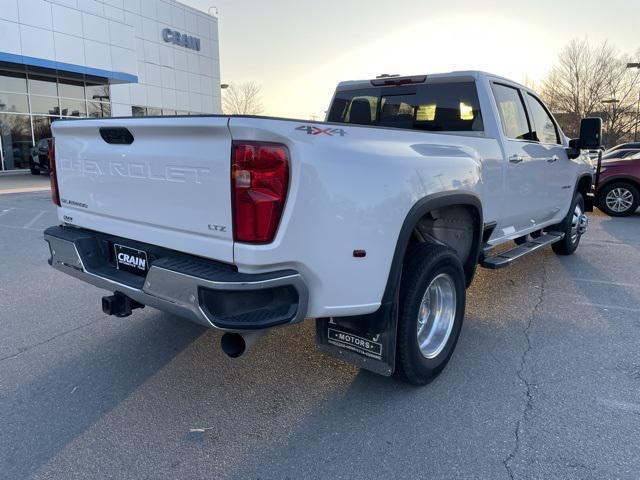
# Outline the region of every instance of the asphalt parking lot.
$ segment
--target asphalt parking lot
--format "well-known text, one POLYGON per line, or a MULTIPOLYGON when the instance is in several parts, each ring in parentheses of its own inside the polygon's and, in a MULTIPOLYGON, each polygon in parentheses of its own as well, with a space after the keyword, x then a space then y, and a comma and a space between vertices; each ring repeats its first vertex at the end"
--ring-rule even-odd
POLYGON ((591 227, 574 257, 557 257, 549 249, 501 271, 481 270, 468 294, 468 311, 458 347, 446 371, 428 387, 416 388, 357 369, 317 353, 312 322, 268 334, 244 359, 228 360, 218 348, 219 334, 148 308, 123 319, 107 317, 100 310, 101 291, 51 269, 41 230, 57 221, 47 192, 0 195, 0 473, 1 479, 149 478, 208 479, 387 478, 557 478, 568 479, 639 478, 640 472, 640 214, 617 220, 597 212, 591 215, 591 227))

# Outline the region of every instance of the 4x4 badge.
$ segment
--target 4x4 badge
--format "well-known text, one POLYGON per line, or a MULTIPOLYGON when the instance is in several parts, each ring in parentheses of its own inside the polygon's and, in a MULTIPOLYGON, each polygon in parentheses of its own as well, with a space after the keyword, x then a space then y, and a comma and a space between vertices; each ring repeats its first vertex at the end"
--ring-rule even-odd
POLYGON ((321 128, 314 126, 301 125, 294 130, 305 131, 309 135, 319 135, 323 134, 329 136, 338 135, 342 137, 346 135, 346 133, 343 129, 335 128, 327 127, 329 128, 321 128))

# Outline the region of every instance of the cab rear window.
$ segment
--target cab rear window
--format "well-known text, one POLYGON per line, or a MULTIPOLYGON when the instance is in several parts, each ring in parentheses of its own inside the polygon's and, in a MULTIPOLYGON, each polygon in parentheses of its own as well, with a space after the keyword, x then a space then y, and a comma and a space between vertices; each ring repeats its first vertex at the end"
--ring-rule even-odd
POLYGON ((475 82, 449 82, 414 86, 370 88, 337 92, 329 112, 328 121, 332 122, 365 125, 371 125, 430 131, 453 132, 479 132, 484 130, 475 82))

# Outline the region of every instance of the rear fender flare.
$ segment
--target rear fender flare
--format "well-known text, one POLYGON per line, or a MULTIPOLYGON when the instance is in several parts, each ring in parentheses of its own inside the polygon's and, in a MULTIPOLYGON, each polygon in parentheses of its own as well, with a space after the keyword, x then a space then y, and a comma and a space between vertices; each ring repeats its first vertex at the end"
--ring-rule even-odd
POLYGON ((476 215, 473 241, 471 251, 464 264, 467 286, 471 283, 478 262, 482 236, 483 214, 481 200, 473 193, 455 193, 443 192, 427 196, 415 203, 408 213, 400 230, 384 294, 382 300, 383 304, 394 299, 399 286, 404 258, 413 232, 420 219, 430 211, 440 208, 459 205, 472 207, 476 215))
POLYGON ((472 207, 476 214, 476 222, 471 251, 464 265, 467 286, 471 283, 479 258, 482 242, 483 225, 482 206, 478 197, 471 193, 457 193, 443 192, 427 196, 415 203, 408 213, 399 232, 386 286, 379 309, 371 314, 340 318, 340 323, 351 329, 375 334, 395 329, 397 312, 397 303, 404 259, 413 231, 421 218, 430 211, 440 208, 463 205, 472 207))

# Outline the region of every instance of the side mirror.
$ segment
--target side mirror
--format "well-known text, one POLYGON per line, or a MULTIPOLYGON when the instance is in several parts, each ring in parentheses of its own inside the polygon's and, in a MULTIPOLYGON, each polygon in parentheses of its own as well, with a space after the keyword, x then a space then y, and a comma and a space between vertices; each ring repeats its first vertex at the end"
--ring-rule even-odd
POLYGON ((581 120, 579 142, 579 148, 584 149, 595 150, 601 148, 602 134, 602 119, 597 117, 592 117, 590 118, 585 118, 581 120))
POLYGON ((567 153, 569 159, 575 159, 579 157, 581 152, 580 145, 580 139, 570 139, 568 148, 566 149, 567 153))
POLYGON ((597 117, 591 117, 589 118, 582 118, 580 126, 580 135, 578 139, 572 139, 569 143, 568 154, 569 158, 577 158, 580 154, 580 150, 596 150, 601 148, 602 130, 602 119, 597 117))

